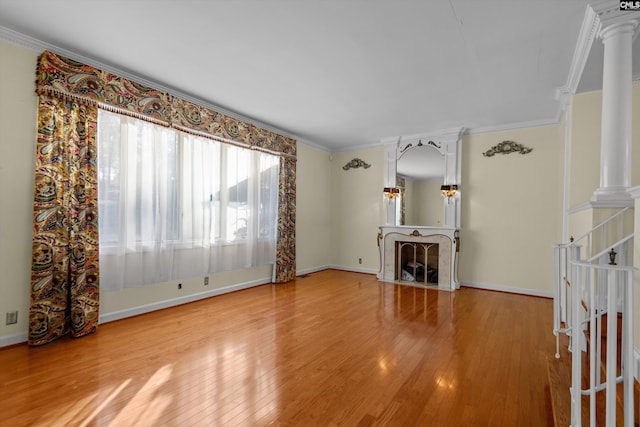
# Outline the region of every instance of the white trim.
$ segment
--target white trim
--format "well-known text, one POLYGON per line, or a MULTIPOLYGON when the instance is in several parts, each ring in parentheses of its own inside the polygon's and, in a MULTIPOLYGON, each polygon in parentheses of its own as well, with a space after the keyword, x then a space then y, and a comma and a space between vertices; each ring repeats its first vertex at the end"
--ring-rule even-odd
POLYGON ((552 291, 545 291, 523 288, 508 286, 501 285, 480 283, 468 281, 461 281, 461 287, 467 287, 488 290, 504 292, 532 296, 549 298, 553 298, 553 294, 552 291))
POLYGON ((31 37, 7 28, 0 26, 0 40, 12 43, 27 49, 35 52, 39 52, 43 50, 48 49, 47 44, 41 41, 31 37))
POLYGON ((640 381, 640 349, 634 347, 635 371, 634 376, 636 380, 636 381, 640 381))
MULTIPOLYGON (((566 212, 569 214, 573 214, 585 210, 595 208, 616 208, 633 207, 634 205, 633 200, 630 199, 621 201, 617 200, 613 200, 609 202, 605 201, 590 201, 579 204, 571 208, 566 212)), ((628 190, 629 194, 632 190, 628 190)), ((632 199, 634 194, 631 194, 632 199)))
MULTIPOLYGON (((465 135, 472 135, 508 131, 541 127, 556 126, 560 125, 560 118, 553 118, 551 119, 544 119, 498 125, 492 125, 473 128, 463 127, 459 137, 461 138, 465 135)), ((383 138, 378 142, 367 144, 363 144, 355 146, 340 147, 331 149, 330 153, 335 153, 346 152, 383 147, 386 142, 397 140, 399 137, 392 137, 390 138, 383 138)), ((423 134, 415 134, 418 135, 435 135, 432 133, 425 133, 423 134)))
POLYGON ((553 119, 544 119, 529 121, 500 125, 488 126, 473 128, 466 128, 465 134, 470 135, 488 133, 507 131, 540 127, 556 126, 560 123, 558 117, 553 119))
POLYGON ((360 273, 371 274, 376 275, 378 272, 377 268, 373 270, 371 269, 360 268, 354 267, 335 265, 330 265, 329 264, 328 269, 333 269, 337 270, 353 272, 360 273))
POLYGON ((296 273, 296 276, 300 276, 317 272, 329 269, 332 268, 328 265, 322 265, 324 266, 320 266, 302 270, 298 270, 296 273))
MULTIPOLYGON (((551 119, 545 119, 497 125, 484 126, 473 128, 463 127, 460 135, 460 139, 465 135, 472 135, 508 131, 541 127, 556 126, 560 125, 560 118, 553 118, 551 119)), ((399 137, 394 137, 390 138, 383 138, 378 142, 353 146, 340 147, 331 149, 330 153, 336 153, 356 151, 383 147, 385 143, 391 140, 397 140, 399 137)), ((425 133, 423 134, 415 134, 418 135, 435 135, 432 133, 425 133)), ((403 137, 403 140, 408 137, 403 137)))
POLYGON ((49 43, 34 38, 4 27, 0 26, 0 39, 23 47, 33 51, 40 52, 43 50, 48 50, 85 64, 116 75, 123 77, 127 79, 183 99, 206 108, 212 109, 227 116, 234 118, 238 120, 250 123, 258 127, 298 140, 297 136, 291 132, 287 131, 253 118, 241 114, 212 103, 182 92, 177 89, 166 86, 160 83, 109 65, 49 43))
POLYGON ((640 198, 640 186, 635 186, 628 189, 628 192, 633 200, 634 199, 640 198))
POLYGON ((569 209, 567 212, 569 214, 577 213, 578 212, 592 208, 592 206, 590 202, 586 202, 579 204, 569 209))
POLYGON ((296 138, 297 144, 301 144, 327 153, 330 154, 333 152, 327 147, 311 141, 301 138, 296 138))
POLYGON ((19 334, 1 337, 0 338, 0 348, 17 344, 21 344, 22 343, 27 342, 27 336, 26 331, 25 333, 21 333, 19 334))
MULTIPOLYGON (((593 208, 615 208, 634 207, 634 202, 629 195, 628 199, 617 198, 613 198, 610 200, 593 200, 589 202, 590 206, 593 208)), ((621 197, 626 197, 627 193, 621 193, 621 197)))
POLYGON ((166 300, 144 305, 114 312, 100 315, 99 320, 99 324, 101 324, 147 313, 196 301, 219 295, 253 287, 271 283, 270 279, 265 278, 216 289, 200 293, 193 294, 182 297, 166 300))
POLYGON ((384 146, 384 144, 380 142, 375 142, 373 143, 356 145, 354 146, 347 146, 335 148, 331 149, 331 153, 338 153, 355 151, 360 150, 364 150, 382 147, 384 146))
POLYGON ((572 112, 570 107, 571 99, 570 97, 563 100, 570 102, 564 110, 564 123, 565 127, 564 131, 564 148, 563 171, 563 204, 562 227, 562 241, 567 242, 569 238, 570 184, 571 160, 572 117, 572 112))
POLYGON ((389 143, 397 142, 398 144, 409 143, 416 143, 422 139, 429 140, 435 140, 434 142, 446 141, 446 142, 459 140, 461 135, 465 134, 467 129, 461 126, 451 128, 438 130, 438 131, 396 136, 382 138, 380 142, 389 143))
POLYGON ((598 16, 592 8, 587 6, 574 52, 570 69, 566 84, 557 90, 561 93, 573 95, 575 94, 582 75, 594 41, 596 37, 600 23, 598 16))

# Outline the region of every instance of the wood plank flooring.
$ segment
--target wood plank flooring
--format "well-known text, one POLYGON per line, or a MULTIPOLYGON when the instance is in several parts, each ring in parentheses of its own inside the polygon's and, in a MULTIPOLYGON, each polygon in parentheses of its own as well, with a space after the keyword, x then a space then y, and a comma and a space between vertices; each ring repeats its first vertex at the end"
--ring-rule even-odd
POLYGON ((452 293, 376 281, 373 275, 327 270, 281 285, 265 285, 99 326, 98 333, 81 339, 63 339, 45 346, 32 348, 22 345, 0 349, 0 426, 266 426, 553 426, 545 358, 555 352, 552 331, 552 300, 466 288, 452 293))

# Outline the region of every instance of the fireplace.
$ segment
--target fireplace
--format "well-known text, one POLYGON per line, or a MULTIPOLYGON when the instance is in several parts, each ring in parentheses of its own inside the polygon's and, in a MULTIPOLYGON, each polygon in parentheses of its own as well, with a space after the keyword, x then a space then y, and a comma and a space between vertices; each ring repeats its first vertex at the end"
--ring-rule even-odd
POLYGON ((460 287, 457 277, 457 258, 459 242, 457 229, 440 227, 390 226, 381 226, 378 241, 380 252, 380 271, 377 276, 379 280, 398 282, 414 283, 424 285, 437 285, 438 289, 447 290, 454 290, 460 287))
POLYGON ((421 283, 427 285, 438 285, 438 271, 439 245, 436 243, 424 243, 418 242, 396 241, 396 246, 395 253, 396 259, 395 280, 421 283))

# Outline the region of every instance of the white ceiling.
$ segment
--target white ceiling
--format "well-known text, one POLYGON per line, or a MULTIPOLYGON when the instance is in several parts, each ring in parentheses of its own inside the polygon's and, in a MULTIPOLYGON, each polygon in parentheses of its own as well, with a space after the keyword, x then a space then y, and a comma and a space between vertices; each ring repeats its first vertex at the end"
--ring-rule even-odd
POLYGON ((556 89, 566 84, 587 0, 211 0, 56 0, 0 0, 0 26, 173 90, 284 131, 303 140, 332 151, 376 144, 384 137, 435 132, 457 126, 476 131, 556 122, 559 113, 556 89))

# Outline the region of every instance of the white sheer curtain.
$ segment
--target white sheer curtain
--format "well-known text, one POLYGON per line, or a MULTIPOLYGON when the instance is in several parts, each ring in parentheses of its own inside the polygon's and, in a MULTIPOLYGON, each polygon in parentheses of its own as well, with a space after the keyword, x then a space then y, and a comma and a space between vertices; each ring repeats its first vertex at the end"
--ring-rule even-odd
POLYGON ((278 201, 278 157, 187 134, 139 120, 101 110, 98 119, 98 157, 101 288, 107 290, 206 275, 210 273, 273 263, 275 258, 278 201))

